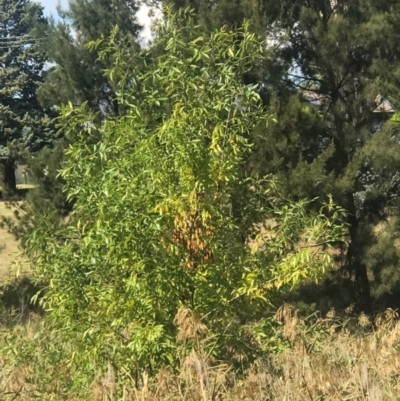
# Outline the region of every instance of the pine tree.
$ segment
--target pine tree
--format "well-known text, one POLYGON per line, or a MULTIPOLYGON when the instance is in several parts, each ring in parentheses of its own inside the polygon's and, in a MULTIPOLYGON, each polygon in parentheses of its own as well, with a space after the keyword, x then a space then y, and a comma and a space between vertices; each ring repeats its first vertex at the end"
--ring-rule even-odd
POLYGON ((15 176, 14 172, 15 162, 26 150, 34 152, 51 142, 53 135, 51 128, 50 120, 39 103, 36 92, 44 77, 46 57, 40 49, 40 39, 35 36, 35 30, 40 32, 40 27, 45 25, 46 21, 43 15, 41 6, 28 0, 0 0, 0 63, 1 67, 0 84, 0 161, 3 172, 3 180, 7 190, 15 190, 15 176))
POLYGON ((40 97, 43 104, 59 105, 69 101, 77 105, 87 102, 95 110, 99 110, 105 114, 111 114, 115 115, 120 113, 119 106, 115 99, 115 91, 109 80, 104 77, 104 70, 107 66, 107 61, 98 61, 98 54, 85 48, 85 44, 102 36, 108 37, 113 27, 118 24, 120 36, 126 35, 132 39, 136 38, 141 28, 135 16, 138 9, 137 0, 73 0, 69 4, 69 10, 58 9, 61 21, 57 23, 52 23, 48 35, 48 43, 46 43, 46 51, 49 58, 55 65, 46 77, 46 81, 40 91, 40 97))
MULTIPOLYGON (((354 274, 356 294, 360 308, 367 310, 371 309, 370 286, 371 278, 374 292, 383 285, 392 290, 400 281, 389 284, 387 270, 396 268, 399 259, 398 250, 390 258, 371 256, 370 247, 380 241, 374 233, 374 226, 383 222, 391 215, 398 213, 398 192, 400 183, 397 172, 400 167, 400 150, 397 130, 393 123, 383 124, 384 120, 390 118, 390 108, 385 99, 393 100, 400 99, 397 74, 399 57, 398 42, 399 3, 395 1, 380 2, 371 0, 343 1, 286 1, 286 9, 279 19, 279 24, 288 33, 282 45, 281 57, 294 67, 284 79, 289 87, 298 88, 301 100, 318 110, 320 129, 306 130, 298 125, 297 131, 299 135, 283 153, 287 156, 291 152, 291 163, 284 157, 278 169, 287 194, 296 197, 322 197, 331 192, 335 200, 349 211, 348 221, 350 242, 346 263, 349 271, 354 274)), ((288 113, 282 112, 279 125, 288 127, 288 113)), ((311 116, 315 112, 309 109, 303 111, 311 116)), ((270 171, 267 158, 264 169, 270 171)), ((392 235, 392 248, 396 238, 392 235)))

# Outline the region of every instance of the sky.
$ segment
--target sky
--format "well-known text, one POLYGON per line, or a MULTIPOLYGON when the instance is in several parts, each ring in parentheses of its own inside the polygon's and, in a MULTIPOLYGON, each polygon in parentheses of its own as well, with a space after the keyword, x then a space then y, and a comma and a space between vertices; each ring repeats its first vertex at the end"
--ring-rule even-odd
MULTIPOLYGON (((142 34, 142 39, 144 45, 151 37, 150 25, 151 23, 150 19, 148 16, 148 8, 143 5, 138 13, 138 20, 144 27, 142 34)), ((68 7, 68 0, 35 0, 40 2, 44 7, 44 12, 47 17, 52 14, 55 18, 57 15, 56 8, 59 1, 64 9, 68 7)))
MULTIPOLYGON (((57 0, 39 0, 39 1, 45 8, 45 14, 48 15, 52 14, 55 15, 56 13, 56 7, 59 1, 57 0)), ((62 6, 67 7, 68 1, 69 0, 60 0, 62 6)))

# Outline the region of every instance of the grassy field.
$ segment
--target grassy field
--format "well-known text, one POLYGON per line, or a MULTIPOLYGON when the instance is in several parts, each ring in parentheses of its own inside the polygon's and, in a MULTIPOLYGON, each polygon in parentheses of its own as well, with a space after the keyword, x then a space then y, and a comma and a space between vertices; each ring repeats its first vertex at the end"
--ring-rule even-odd
MULTIPOLYGON (((7 231, 7 228, 0 228, 0 282, 4 282, 11 273, 11 268, 14 262, 19 260, 23 261, 20 256, 21 252, 18 246, 18 243, 13 235, 7 231)), ((13 216, 13 210, 7 207, 3 201, 0 201, 0 216, 11 217, 13 216)), ((26 268, 26 262, 23 262, 23 264, 26 268)))
MULTIPOLYGON (((131 382, 126 382, 119 396, 116 392, 117 384, 117 374, 109 364, 80 394, 67 390, 61 384, 63 379, 70 374, 67 364, 47 365, 46 370, 39 366, 43 361, 39 358, 33 364, 29 359, 25 364, 15 363, 1 351, 1 330, 0 335, 0 399, 6 401, 30 401, 35 399, 57 401, 239 401, 391 401, 400 400, 400 320, 397 312, 390 309, 372 319, 364 315, 337 318, 333 309, 324 317, 320 316, 313 324, 306 324, 288 305, 284 305, 275 316, 282 324, 281 328, 283 335, 290 344, 287 349, 279 353, 267 353, 242 375, 236 375, 233 367, 223 362, 212 361, 203 349, 194 349, 183 358, 178 372, 163 368, 156 377, 149 377, 145 371, 137 383, 131 376, 131 382)), ((40 320, 35 319, 26 325, 13 328, 21 338, 30 339, 39 331, 40 320)), ((196 324, 193 320, 187 324, 196 324)))

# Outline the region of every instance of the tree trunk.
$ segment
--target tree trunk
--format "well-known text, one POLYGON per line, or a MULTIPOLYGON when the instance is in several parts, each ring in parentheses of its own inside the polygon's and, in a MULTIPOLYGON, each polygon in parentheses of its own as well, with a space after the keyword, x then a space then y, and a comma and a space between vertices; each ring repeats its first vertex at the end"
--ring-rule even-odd
POLYGON ((3 175, 2 184, 4 187, 4 191, 12 193, 16 192, 16 187, 15 166, 15 161, 12 159, 3 162, 2 171, 3 169, 3 175))
POLYGON ((362 261, 360 257, 361 248, 362 244, 359 243, 358 233, 359 227, 359 222, 356 215, 356 211, 353 194, 349 194, 348 199, 348 210, 349 212, 348 219, 350 239, 350 243, 347 255, 347 264, 350 268, 350 272, 354 274, 355 280, 354 284, 355 288, 356 309, 367 314, 371 313, 372 309, 372 301, 370 293, 370 287, 368 278, 366 265, 362 261))
POLYGON ((353 267, 355 272, 355 292, 357 303, 357 309, 361 312, 368 314, 372 313, 372 301, 370 293, 370 287, 368 278, 367 273, 367 269, 364 263, 359 262, 361 261, 356 260, 353 267))

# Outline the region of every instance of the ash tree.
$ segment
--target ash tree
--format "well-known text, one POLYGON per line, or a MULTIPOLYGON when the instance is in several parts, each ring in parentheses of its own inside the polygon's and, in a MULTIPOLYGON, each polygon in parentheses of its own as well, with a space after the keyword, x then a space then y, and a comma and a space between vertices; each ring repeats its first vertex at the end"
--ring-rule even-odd
POLYGON ((188 314, 201 321, 201 332, 188 339, 185 350, 200 346, 214 358, 234 362, 237 355, 245 355, 248 362, 270 349, 271 322, 267 313, 279 305, 282 293, 306 279, 317 279, 332 262, 326 249, 330 244, 343 238, 343 210, 328 202, 320 212, 307 213, 307 202, 284 202, 275 188, 271 177, 251 178, 242 166, 252 146, 247 134, 256 126, 274 124, 273 117, 264 108, 254 85, 243 84, 242 75, 265 56, 264 46, 246 25, 235 31, 218 30, 206 36, 195 26, 188 10, 173 14, 167 9, 158 34, 158 46, 164 49, 162 55, 143 72, 142 65, 148 59, 134 53, 118 39, 117 31, 108 41, 101 40, 90 45, 99 48, 101 57, 111 57, 115 64, 106 72, 117 88, 118 102, 126 108, 126 114, 100 122, 89 107, 68 105, 62 110, 64 129, 76 138, 67 151, 68 159, 62 172, 68 196, 76 199, 71 221, 56 231, 45 223, 38 225, 27 241, 29 254, 34 258, 35 276, 49 282, 41 303, 46 311, 47 328, 57 333, 60 348, 69 343, 70 366, 77 372, 103 371, 110 363, 118 377, 117 387, 146 371, 153 372, 163 365, 175 366, 178 358, 179 323, 181 315, 188 314), (238 200, 243 207, 240 214, 235 213, 235 204, 238 200), (276 222, 270 226, 266 222, 268 217, 276 222))
POLYGON ((41 39, 39 34, 47 23, 42 12, 43 8, 39 4, 26 0, 1 0, 0 5, 0 64, 1 68, 0 85, 0 161, 5 189, 15 190, 15 176, 14 171, 15 163, 25 151, 36 152, 53 140, 54 132, 50 123, 51 111, 43 108, 38 101, 37 90, 44 80, 46 57, 41 48, 40 43, 41 39))

